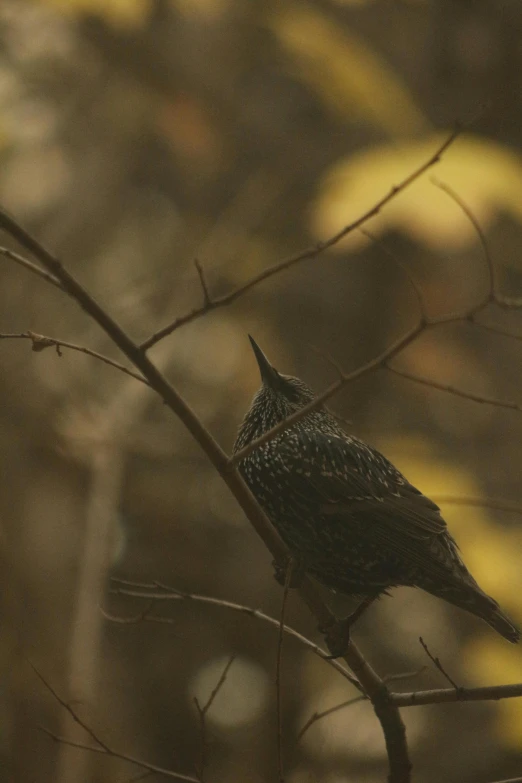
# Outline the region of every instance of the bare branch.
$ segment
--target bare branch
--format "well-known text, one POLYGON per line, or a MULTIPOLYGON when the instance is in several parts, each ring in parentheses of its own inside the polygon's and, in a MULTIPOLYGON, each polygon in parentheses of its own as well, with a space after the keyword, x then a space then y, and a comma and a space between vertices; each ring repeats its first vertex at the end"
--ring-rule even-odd
POLYGON ((400 369, 387 363, 386 363, 385 368, 392 373, 419 384, 463 398, 478 403, 490 405, 495 407, 504 408, 521 412, 522 406, 514 402, 501 400, 497 398, 483 396, 468 392, 448 384, 441 383, 431 379, 424 378, 405 370, 400 369))
POLYGON ((469 207, 450 185, 441 181, 437 178, 432 178, 433 183, 441 190, 447 194, 459 207, 466 216, 473 226, 482 246, 484 258, 487 266, 489 280, 488 293, 488 297, 490 301, 497 301, 496 271, 489 249, 485 234, 479 222, 469 207))
POLYGON ((362 701, 367 701, 367 696, 359 696, 340 703, 332 707, 321 712, 314 712, 307 722, 303 726, 297 736, 296 742, 300 741, 304 735, 313 724, 326 717, 339 711, 362 701))
POLYGON ((470 688, 463 687, 446 689, 438 689, 405 693, 393 693, 389 695, 390 701, 398 707, 407 707, 442 703, 501 700, 501 699, 522 697, 522 682, 516 684, 470 688))
POLYGON ((276 674, 275 678, 276 692, 277 734, 277 747, 278 775, 279 783, 285 783, 283 755, 282 696, 281 675, 282 655, 284 635, 286 609, 289 590, 295 565, 294 559, 290 558, 287 563, 285 577, 280 616, 276 660, 276 674))
POLYGON ((201 264, 198 259, 194 259, 195 268, 196 268, 201 285, 203 294, 204 307, 208 308, 212 305, 212 301, 209 292, 203 268, 201 264))
POLYGON ((0 339, 29 339, 32 343, 32 350, 36 352, 41 352, 47 348, 54 347, 60 357, 62 356, 61 349, 66 348, 75 351, 80 352, 95 358, 117 369, 131 377, 147 385, 149 385, 146 379, 141 375, 126 367, 120 363, 98 352, 86 347, 58 339, 28 331, 21 333, 4 333, 0 334, 0 339))
POLYGON ((186 781, 189 783, 199 783, 196 779, 190 776, 177 773, 112 749, 100 739, 98 735, 84 722, 71 706, 62 699, 51 685, 43 676, 30 660, 26 659, 38 678, 53 697, 69 714, 76 723, 80 725, 96 744, 95 747, 87 745, 83 743, 70 740, 58 736, 44 727, 40 727, 42 731, 52 738, 55 741, 68 746, 88 750, 95 753, 99 753, 129 762, 149 771, 161 774, 176 780, 186 781))
MULTIPOLYGON (((503 309, 518 309, 522 308, 522 298, 517 298, 507 297, 498 292, 496 269, 491 256, 485 234, 478 220, 470 208, 464 201, 449 185, 434 178, 433 180, 434 184, 446 193, 462 210, 473 226, 477 234, 482 247, 485 261, 487 266, 489 278, 489 284, 487 296, 487 302, 493 302, 503 309)), ((474 323, 473 312, 470 316, 470 320, 474 323)), ((505 333, 507 337, 512 335, 505 333)), ((483 309, 482 306, 477 309, 483 309)))
POLYGON ((440 161, 443 154, 453 143, 460 133, 460 129, 456 128, 427 161, 396 185, 372 207, 359 217, 327 240, 289 257, 258 274, 254 276, 244 284, 234 289, 227 294, 212 299, 201 307, 197 308, 178 318, 155 333, 141 344, 140 348, 145 351, 177 329, 218 308, 229 305, 241 296, 259 284, 305 260, 315 258, 326 250, 336 245, 346 236, 368 222, 371 218, 376 216, 389 202, 431 168, 440 161))
MULTIPOLYGON (((325 717, 361 701, 367 701, 367 697, 362 695, 343 702, 321 712, 314 712, 310 719, 308 720, 300 731, 295 742, 299 742, 308 729, 315 723, 325 717)), ((413 672, 406 672, 387 676, 382 680, 385 684, 415 677, 422 673, 427 668, 423 666, 419 669, 413 672)))
POLYGON ((204 771, 207 765, 206 716, 216 697, 226 681, 230 669, 237 655, 232 654, 226 664, 215 686, 206 702, 203 706, 200 705, 198 699, 194 696, 194 702, 199 715, 200 721, 201 745, 201 752, 200 767, 198 771, 200 780, 203 781, 204 771))
POLYGON ((106 755, 113 758, 128 762, 149 771, 151 773, 159 774, 173 780, 184 781, 187 783, 200 783, 198 778, 173 771, 145 761, 130 755, 112 749, 106 750, 102 747, 98 746, 94 747, 83 743, 66 739, 59 736, 44 727, 39 728, 52 739, 61 744, 99 754, 106 755))
POLYGON ((497 781, 494 783, 522 783, 522 777, 516 777, 518 778, 513 778, 501 781, 497 781))
POLYGON ((61 290, 64 290, 59 280, 54 275, 50 274, 19 254, 5 247, 0 247, 0 254, 6 258, 25 268, 61 290))
POLYGON ((435 666, 441 673, 444 677, 456 690, 460 689, 459 687, 446 671, 443 666, 439 658, 434 656, 433 655, 424 641, 422 637, 419 637, 419 641, 425 652, 429 658, 435 666))
POLYGON ((59 695, 30 660, 26 659, 35 674, 45 687, 51 694, 56 701, 66 710, 73 719, 93 740, 105 753, 110 753, 109 748, 79 716, 59 695))
MULTIPOLYGON (((474 326, 479 328, 490 333, 502 336, 518 341, 522 341, 522 335, 515 334, 495 325, 491 325, 480 322, 473 318, 472 322, 474 326)), ((522 300, 520 304, 522 307, 522 300)))
POLYGON ((365 229, 359 229, 360 233, 367 237, 381 252, 388 256, 401 271, 407 279, 416 297, 420 318, 427 321, 427 317, 424 304, 422 292, 416 280, 408 266, 403 263, 401 259, 397 257, 385 243, 370 232, 365 229))
MULTIPOLYGON (((145 610, 130 618, 122 618, 111 615, 102 610, 107 619, 122 624, 134 624, 143 620, 167 624, 175 624, 174 620, 170 618, 154 616, 150 615, 150 608, 158 601, 187 600, 223 608, 249 616, 267 623, 277 628, 280 628, 280 620, 270 616, 258 609, 213 597, 177 591, 165 586, 135 583, 126 580, 112 579, 114 583, 127 586, 116 589, 112 591, 117 594, 137 597, 148 600, 145 610), (171 592, 149 592, 158 586, 171 592)), ((337 660, 328 658, 328 653, 313 642, 289 626, 284 625, 284 632, 296 639, 320 658, 334 668, 360 691, 361 688, 359 683, 337 660)))

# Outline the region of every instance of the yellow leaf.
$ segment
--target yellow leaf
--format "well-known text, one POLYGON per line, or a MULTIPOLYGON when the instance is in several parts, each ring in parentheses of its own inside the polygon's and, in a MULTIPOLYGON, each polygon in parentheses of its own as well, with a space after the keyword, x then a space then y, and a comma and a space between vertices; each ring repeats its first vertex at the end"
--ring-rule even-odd
MULTIPOLYGON (((477 240, 476 232, 469 220, 449 196, 433 184, 433 176, 451 186, 469 207, 484 229, 499 211, 505 210, 522 222, 522 160, 517 154, 498 144, 482 138, 467 135, 460 137, 444 154, 437 166, 391 200, 367 225, 373 233, 382 233, 390 228, 399 228, 420 242, 440 251, 462 249, 477 240)), ((394 186, 431 157, 444 138, 439 135, 432 135, 423 140, 397 144, 385 144, 356 154, 335 164, 323 181, 313 211, 312 220, 315 233, 322 239, 327 238, 368 210, 394 186)), ((344 244, 352 247, 364 244, 369 241, 358 232, 352 232, 344 244)))
POLYGON ((322 101, 345 120, 361 119, 393 135, 413 134, 427 127, 427 121, 409 93, 388 65, 358 37, 345 28, 340 29, 325 17, 304 4, 297 5, 287 4, 271 18, 270 25, 281 44, 290 55, 295 65, 298 76, 313 89, 322 101))

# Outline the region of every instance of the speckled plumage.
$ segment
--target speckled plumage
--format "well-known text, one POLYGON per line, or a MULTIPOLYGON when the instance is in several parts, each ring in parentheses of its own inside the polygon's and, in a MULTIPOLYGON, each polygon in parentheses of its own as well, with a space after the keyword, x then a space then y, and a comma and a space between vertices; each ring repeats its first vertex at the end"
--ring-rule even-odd
MULTIPOLYGON (((253 451, 240 462, 239 469, 253 493, 292 552, 296 554, 306 571, 326 586, 346 595, 377 596, 396 586, 403 585, 419 587, 480 617, 511 642, 519 641, 519 632, 494 601, 481 590, 465 566, 437 506, 412 485, 381 453, 344 431, 329 412, 320 407, 253 451)), ((251 337, 263 382, 240 428, 234 448, 234 454, 281 421, 313 400, 313 392, 299 379, 281 374, 272 367, 251 337)))

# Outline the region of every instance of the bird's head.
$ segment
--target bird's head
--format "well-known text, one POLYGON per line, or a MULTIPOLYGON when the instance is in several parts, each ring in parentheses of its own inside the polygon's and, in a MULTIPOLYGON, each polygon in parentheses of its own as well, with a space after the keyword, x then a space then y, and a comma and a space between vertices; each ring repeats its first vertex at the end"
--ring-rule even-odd
MULTIPOLYGON (((262 384, 256 394, 241 426, 235 446, 235 452, 298 410, 304 407, 314 399, 314 393, 304 382, 295 377, 283 374, 274 368, 252 337, 249 337, 260 372, 262 384)), ((319 415, 315 412, 309 416, 319 415)))
POLYGON ((262 385, 254 398, 261 397, 266 404, 277 402, 279 407, 284 408, 284 414, 281 418, 285 417, 305 406, 314 399, 314 393, 303 381, 293 376, 283 374, 273 367, 263 352, 251 336, 249 337, 260 372, 262 385))

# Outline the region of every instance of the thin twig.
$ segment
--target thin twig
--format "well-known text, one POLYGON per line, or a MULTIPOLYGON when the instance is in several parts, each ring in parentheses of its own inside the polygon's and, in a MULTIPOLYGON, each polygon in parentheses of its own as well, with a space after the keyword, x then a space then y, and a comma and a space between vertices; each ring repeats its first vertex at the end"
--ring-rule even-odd
POLYGON ((459 207, 466 216, 472 225, 478 237, 482 247, 485 262, 487 267, 489 280, 488 294, 490 301, 497 301, 498 294, 497 293, 496 270, 489 249, 485 234, 479 222, 469 207, 450 185, 432 176, 433 184, 448 195, 459 207))
POLYGON ((29 659, 26 659, 35 674, 44 686, 51 694, 56 701, 67 711, 72 718, 91 738, 104 752, 111 753, 110 749, 80 717, 67 702, 64 701, 36 667, 29 659))
POLYGON ((64 290, 59 280, 54 276, 14 251, 4 247, 0 247, 0 254, 9 260, 27 269, 62 291, 64 290))
POLYGON ((79 742, 60 737, 43 726, 39 728, 57 742, 72 747, 88 750, 95 753, 100 753, 115 758, 127 761, 151 772, 161 774, 176 780, 187 781, 187 783, 200 783, 195 778, 160 767, 137 758, 114 750, 101 740, 91 727, 86 724, 70 705, 65 702, 29 659, 27 659, 29 664, 40 681, 62 708, 66 710, 72 718, 92 739, 96 743, 95 747, 79 742))
POLYGON ((495 783, 522 783, 522 777, 515 777, 517 778, 513 778, 505 780, 499 781, 495 781, 495 783))
MULTIPOLYGON (((308 729, 315 723, 324 718, 356 703, 368 700, 366 696, 362 695, 343 702, 321 712, 316 711, 304 725, 297 736, 296 742, 299 742, 308 729)), ((413 672, 400 673, 388 676, 382 679, 385 684, 418 676, 421 673, 427 668, 423 666, 419 669, 413 672)))
POLYGON ((424 641, 422 637, 419 637, 419 641, 425 652, 429 658, 435 666, 441 673, 444 677, 455 689, 455 690, 459 690, 460 688, 450 676, 444 668, 439 658, 434 656, 433 655, 424 641))
POLYGON ((256 275, 242 285, 222 296, 210 299, 209 303, 194 309, 188 313, 176 319, 152 335, 139 346, 145 352, 162 339, 181 327, 193 321, 211 311, 230 304, 257 285, 305 260, 315 258, 326 250, 336 245, 346 236, 368 222, 373 217, 379 214, 382 209, 401 192, 408 187, 428 170, 438 163, 444 153, 453 143, 460 133, 460 129, 456 128, 438 148, 431 157, 397 185, 393 186, 389 192, 358 218, 346 226, 327 240, 289 257, 256 275))
POLYGON ((148 381, 141 375, 130 369, 118 362, 98 352, 86 347, 58 339, 28 331, 21 333, 0 333, 0 339, 29 339, 32 343, 32 350, 36 352, 40 352, 48 348, 54 347, 61 358, 61 349, 64 348, 83 353, 95 358, 117 369, 131 377, 149 386, 148 381))
MULTIPOLYGON (((485 234, 478 220, 471 209, 459 195, 446 183, 444 183, 433 177, 434 184, 446 193, 459 207, 470 221, 476 232, 483 250, 484 259, 487 266, 489 279, 489 285, 487 297, 489 302, 493 302, 503 309, 518 309, 522 308, 522 298, 518 297, 515 298, 503 296, 498 290, 496 269, 490 252, 485 234)), ((470 314, 470 320, 475 324, 474 314, 470 314)), ((514 336, 507 333, 503 333, 507 336, 514 336)))
POLYGON ((391 703, 400 708, 433 704, 460 702, 489 701, 496 701, 507 698, 515 698, 522 697, 522 682, 508 685, 486 686, 471 688, 463 688, 437 689, 404 693, 390 693, 389 698, 391 703))
POLYGON ((277 747, 278 777, 279 783, 285 783, 284 772, 283 747, 283 720, 281 670, 282 664, 282 657, 287 601, 295 563, 294 558, 289 558, 286 568, 285 577, 281 607, 278 636, 276 662, 276 674, 275 678, 276 692, 277 736, 277 747))
POLYGON ((501 336, 512 339, 516 341, 522 341, 522 335, 513 333, 507 330, 497 326, 493 325, 486 324, 477 320, 473 318, 472 322, 474 326, 478 327, 483 330, 493 334, 501 336))
POLYGON ((201 745, 201 752, 200 767, 198 773, 201 782, 203 783, 204 777, 204 772, 207 765, 207 759, 206 716, 216 697, 226 681, 230 669, 236 657, 235 653, 230 656, 214 688, 211 692, 205 704, 201 706, 197 697, 194 697, 194 703, 198 712, 200 723, 201 745))
POLYGON ((204 307, 209 307, 212 305, 212 301, 209 292, 203 268, 201 264, 198 259, 194 259, 194 264, 197 271, 198 275, 200 281, 203 294, 204 307))
POLYGON ((416 280, 411 271, 393 251, 380 239, 367 230, 360 228, 360 233, 367 237, 381 252, 388 256, 401 271, 407 279, 415 295, 417 301, 418 309, 421 318, 427 319, 422 292, 416 280))
MULTIPOLYGON (((122 624, 134 624, 143 620, 166 624, 177 624, 172 618, 149 615, 150 605, 158 601, 187 600, 228 609, 268 623, 276 628, 280 628, 280 620, 270 616, 258 609, 214 597, 179 591, 168 588, 171 592, 156 593, 150 591, 159 585, 154 585, 132 582, 126 580, 112 579, 114 583, 128 586, 114 589, 115 594, 131 596, 150 600, 145 610, 130 618, 123 618, 112 615, 101 609, 108 620, 122 624)), ((341 674, 360 691, 362 686, 353 675, 335 659, 327 659, 328 653, 313 642, 289 626, 285 625, 284 632, 293 637, 341 674)))
POLYGON ((326 717, 339 711, 362 701, 367 701, 367 696, 359 696, 346 701, 345 701, 323 711, 319 712, 314 712, 307 722, 303 726, 297 735, 296 742, 300 741, 304 735, 313 724, 326 717))
POLYGON ((396 367, 387 363, 383 366, 390 372, 418 384, 422 385, 460 397, 474 402, 517 411, 522 413, 522 405, 514 402, 501 400, 496 398, 479 395, 463 390, 448 384, 441 383, 437 381, 423 377, 402 369, 396 367))
POLYGON ((113 758, 128 762, 149 771, 149 772, 162 775, 170 779, 184 781, 187 783, 200 783, 198 778, 173 771, 145 761, 130 755, 112 749, 106 750, 102 747, 96 746, 97 747, 67 739, 58 735, 44 727, 40 725, 39 729, 56 742, 67 746, 84 750, 99 754, 106 755, 113 758))

